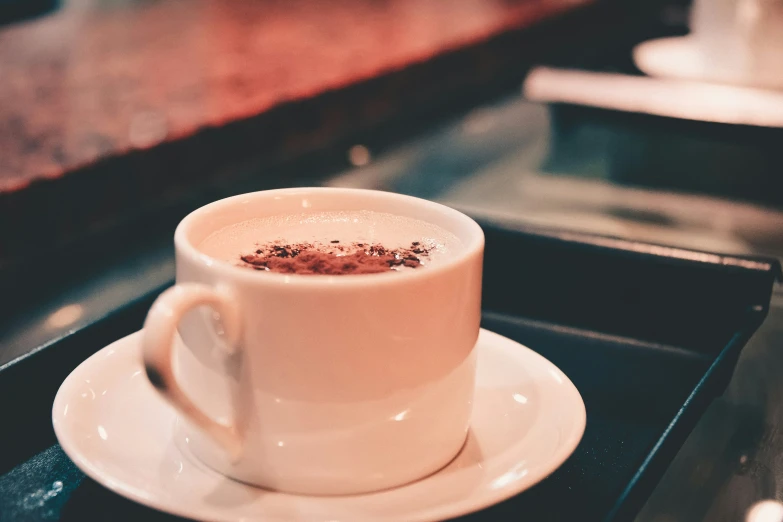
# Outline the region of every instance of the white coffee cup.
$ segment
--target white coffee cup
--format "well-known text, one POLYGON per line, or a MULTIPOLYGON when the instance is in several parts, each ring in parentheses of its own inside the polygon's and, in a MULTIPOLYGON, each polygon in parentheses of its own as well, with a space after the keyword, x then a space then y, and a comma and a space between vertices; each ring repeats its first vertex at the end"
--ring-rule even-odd
POLYGON ((482 265, 484 240, 480 227, 470 218, 453 209, 421 199, 378 191, 332 188, 304 188, 257 192, 224 199, 200 208, 183 219, 175 233, 177 284, 163 293, 152 306, 144 326, 143 349, 146 372, 153 385, 177 409, 186 426, 189 446, 197 458, 223 475, 265 488, 303 494, 352 494, 384 489, 413 481, 441 469, 460 452, 468 432, 475 376, 475 344, 479 331, 482 265), (415 218, 437 225, 457 236, 463 245, 450 257, 416 270, 365 275, 328 276, 261 273, 208 257, 196 248, 205 237, 222 227, 254 218, 293 213, 368 210, 415 218))
POLYGON ((692 10, 690 23, 693 41, 702 57, 705 75, 735 83, 774 88, 783 88, 783 0, 695 0, 692 10))

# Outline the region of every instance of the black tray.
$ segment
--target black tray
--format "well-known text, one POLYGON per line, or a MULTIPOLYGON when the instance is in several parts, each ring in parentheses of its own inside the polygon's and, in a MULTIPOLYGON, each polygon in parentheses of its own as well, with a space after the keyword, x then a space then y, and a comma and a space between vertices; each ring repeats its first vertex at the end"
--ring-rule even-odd
MULTIPOLYGON (((558 471, 527 492, 461 520, 630 520, 638 511, 709 402, 724 391, 742 347, 766 315, 775 279, 781 274, 778 261, 712 255, 605 238, 527 229, 514 230, 484 223, 487 238, 483 326, 524 343, 554 362, 571 378, 584 398, 587 411, 587 432, 575 452, 558 471)), ((162 288, 117 312, 53 342, 27 357, 0 368, 0 521, 177 520, 117 496, 84 476, 64 454, 55 441, 50 418, 51 405, 59 384, 81 361, 105 345, 139 328, 149 305, 162 288)))

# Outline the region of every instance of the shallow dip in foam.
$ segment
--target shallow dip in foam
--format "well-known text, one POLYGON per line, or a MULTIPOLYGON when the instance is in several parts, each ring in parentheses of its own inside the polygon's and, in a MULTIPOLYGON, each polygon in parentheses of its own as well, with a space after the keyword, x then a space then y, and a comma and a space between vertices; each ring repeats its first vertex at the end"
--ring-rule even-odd
POLYGON ((293 214, 253 219, 230 225, 214 232, 198 245, 199 250, 211 257, 261 271, 308 275, 355 275, 424 268, 457 253, 461 245, 460 240, 453 234, 436 225, 413 218, 371 211, 340 211, 293 214))

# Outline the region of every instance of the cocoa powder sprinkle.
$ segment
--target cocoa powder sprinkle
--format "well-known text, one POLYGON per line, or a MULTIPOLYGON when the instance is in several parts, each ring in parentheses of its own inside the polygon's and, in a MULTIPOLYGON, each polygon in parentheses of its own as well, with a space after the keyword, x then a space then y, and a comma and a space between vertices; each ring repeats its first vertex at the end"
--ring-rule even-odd
MULTIPOLYGON (((416 269, 422 266, 421 258, 429 255, 430 249, 423 247, 420 242, 413 242, 409 248, 389 249, 379 244, 354 243, 346 246, 341 244, 337 247, 339 254, 318 244, 306 243, 290 244, 274 243, 258 247, 253 253, 240 256, 241 266, 257 270, 289 274, 316 275, 342 275, 379 273, 398 270, 403 267, 416 269)), ((330 244, 338 244, 340 240, 331 240, 330 244)))

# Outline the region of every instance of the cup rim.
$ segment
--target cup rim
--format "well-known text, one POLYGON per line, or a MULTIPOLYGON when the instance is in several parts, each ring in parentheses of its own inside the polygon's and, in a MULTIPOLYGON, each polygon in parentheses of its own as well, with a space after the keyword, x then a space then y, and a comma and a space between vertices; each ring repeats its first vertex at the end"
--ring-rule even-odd
POLYGON ((447 271, 463 263, 473 256, 482 252, 484 247, 484 234, 477 222, 465 214, 448 206, 421 198, 381 190, 333 187, 298 187, 250 192, 221 199, 200 207, 183 218, 175 229, 174 242, 177 255, 184 255, 201 267, 209 270, 213 270, 248 284, 271 285, 320 286, 361 286, 369 284, 385 285, 431 277, 447 271), (188 235, 193 224, 202 214, 227 206, 245 203, 250 199, 273 197, 277 195, 303 195, 324 193, 361 195, 365 194, 403 201, 424 207, 434 212, 439 212, 450 216, 461 222, 469 237, 458 253, 425 270, 366 274, 331 275, 287 274, 272 272, 259 273, 210 256, 202 252, 189 240, 188 235))

